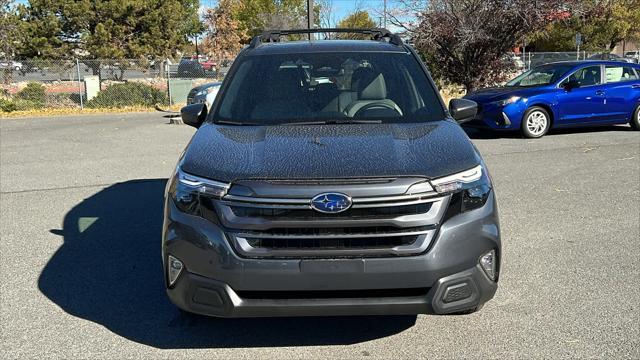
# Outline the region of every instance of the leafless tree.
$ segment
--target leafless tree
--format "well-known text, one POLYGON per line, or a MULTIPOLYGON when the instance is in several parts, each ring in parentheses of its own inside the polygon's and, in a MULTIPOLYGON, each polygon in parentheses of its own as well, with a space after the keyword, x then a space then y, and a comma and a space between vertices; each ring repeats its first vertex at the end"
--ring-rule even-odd
POLYGON ((336 8, 335 8, 333 0, 316 0, 316 3, 319 8, 319 23, 322 28, 331 28, 336 27, 337 21, 335 17, 335 12, 336 8))
MULTIPOLYGON (((391 26, 402 30, 401 31, 411 35, 415 30, 419 24, 420 15, 426 10, 429 0, 396 0, 389 3, 386 14, 387 18, 387 21, 391 26)), ((384 17, 383 9, 378 8, 373 11, 377 16, 384 17)))
POLYGON ((525 35, 541 29, 555 18, 555 14, 562 11, 570 0, 432 0, 420 17, 420 23, 414 32, 417 36, 417 46, 429 61, 433 71, 451 82, 464 85, 469 92, 478 87, 493 84, 503 80, 513 65, 504 59, 504 55, 511 51, 525 35))

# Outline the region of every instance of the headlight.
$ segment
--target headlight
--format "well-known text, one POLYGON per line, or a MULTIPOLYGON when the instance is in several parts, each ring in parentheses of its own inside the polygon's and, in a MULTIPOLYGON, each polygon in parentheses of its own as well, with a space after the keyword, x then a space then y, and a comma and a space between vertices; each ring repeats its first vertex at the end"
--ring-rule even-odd
POLYGON ((521 97, 517 96, 512 96, 512 97, 494 102, 496 104, 500 106, 505 106, 516 102, 522 99, 521 97))
POLYGON ((231 184, 216 181, 189 174, 184 172, 178 167, 175 182, 175 187, 173 191, 173 197, 177 207, 182 211, 192 214, 197 214, 201 198, 214 198, 218 199, 224 196, 228 190, 231 184))
POLYGON ((203 90, 198 91, 195 96, 206 96, 208 94, 208 90, 207 89, 203 89, 203 90))
POLYGON ((439 193, 445 194, 450 193, 456 195, 457 199, 451 203, 455 207, 458 200, 460 204, 459 212, 463 212, 468 211, 482 207, 485 204, 491 190, 491 184, 488 175, 481 164, 471 169, 448 176, 430 181, 435 190, 439 193))

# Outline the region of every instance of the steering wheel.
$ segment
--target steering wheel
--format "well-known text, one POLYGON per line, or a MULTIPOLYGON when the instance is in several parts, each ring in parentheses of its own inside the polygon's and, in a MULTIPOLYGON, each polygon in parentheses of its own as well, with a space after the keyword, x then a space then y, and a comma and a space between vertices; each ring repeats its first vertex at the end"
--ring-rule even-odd
POLYGON ((392 111, 396 114, 402 116, 402 114, 398 109, 398 108, 386 102, 381 101, 377 101, 365 105, 359 109, 354 113, 353 118, 356 118, 363 113, 367 111, 374 110, 388 110, 392 111))

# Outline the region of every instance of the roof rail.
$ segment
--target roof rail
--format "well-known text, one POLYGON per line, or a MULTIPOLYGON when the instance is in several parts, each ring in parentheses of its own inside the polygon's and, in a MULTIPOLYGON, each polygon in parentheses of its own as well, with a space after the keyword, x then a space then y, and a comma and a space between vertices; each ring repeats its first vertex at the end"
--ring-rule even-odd
POLYGON ((316 29, 302 29, 280 30, 267 30, 256 36, 252 39, 249 45, 249 48, 254 48, 260 45, 263 41, 270 42, 279 42, 281 36, 285 36, 295 34, 335 33, 352 33, 370 35, 373 41, 374 40, 380 41, 386 38, 388 38, 389 43, 399 46, 403 45, 401 38, 397 35, 384 28, 320 28, 316 29))

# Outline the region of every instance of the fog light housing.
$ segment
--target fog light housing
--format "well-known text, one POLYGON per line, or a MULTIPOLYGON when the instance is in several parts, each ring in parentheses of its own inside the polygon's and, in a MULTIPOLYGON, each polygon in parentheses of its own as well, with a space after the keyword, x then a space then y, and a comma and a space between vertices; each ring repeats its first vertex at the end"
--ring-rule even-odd
POLYGON ((497 276, 496 265, 497 260, 496 257, 495 250, 491 250, 491 251, 485 254, 480 258, 479 263, 487 276, 493 281, 495 281, 497 276))
POLYGON ((182 271, 184 267, 183 263, 179 260, 171 255, 168 255, 168 261, 167 268, 169 284, 169 287, 173 286, 177 280, 182 271))

